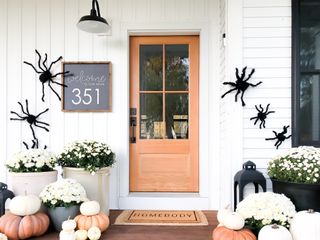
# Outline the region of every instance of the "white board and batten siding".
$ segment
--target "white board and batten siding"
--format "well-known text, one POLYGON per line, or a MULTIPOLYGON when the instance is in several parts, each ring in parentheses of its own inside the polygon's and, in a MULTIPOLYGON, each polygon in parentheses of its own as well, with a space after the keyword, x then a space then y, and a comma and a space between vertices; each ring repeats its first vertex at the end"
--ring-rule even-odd
MULTIPOLYGON (((246 94, 246 105, 243 111, 243 162, 250 160, 256 163, 258 169, 262 171, 266 176, 266 169, 268 161, 273 157, 291 147, 291 139, 287 140, 276 150, 274 146, 275 141, 265 141, 265 138, 274 137, 273 130, 281 132, 284 125, 291 125, 291 0, 243 0, 243 65, 256 70, 250 82, 255 83, 262 81, 263 83, 257 87, 249 90, 246 94), (259 129, 258 124, 254 126, 250 118, 256 115, 257 112, 254 106, 261 104, 264 108, 270 103, 270 110, 275 111, 275 113, 270 114, 266 120, 266 129, 259 129)), ((271 188, 270 183, 268 180, 268 188, 271 188)), ((291 134, 291 128, 288 134, 291 134)))
MULTIPOLYGON (((219 111, 213 111, 219 108, 219 81, 211 81, 218 78, 219 67, 218 42, 219 1, 207 0, 99 0, 101 13, 112 25, 111 36, 94 36, 80 31, 76 28, 76 24, 80 17, 89 13, 92 1, 84 0, 0 0, 0 79, 1 83, 0 94, 0 182, 7 182, 8 178, 4 162, 14 153, 24 148, 22 141, 31 142, 32 136, 29 127, 25 122, 10 121, 10 110, 21 112, 17 101, 23 102, 28 99, 31 113, 38 113, 47 108, 51 110, 40 119, 51 124, 49 133, 41 129, 36 129, 36 134, 40 141, 40 148, 47 144, 49 149, 58 152, 69 142, 78 139, 93 139, 108 143, 117 155, 117 162, 112 170, 110 192, 110 208, 119 208, 119 197, 127 197, 122 195, 123 187, 122 183, 127 176, 126 167, 120 169, 120 165, 128 165, 128 135, 129 131, 128 122, 129 93, 128 48, 128 37, 131 32, 162 33, 178 33, 198 32, 200 36, 200 93, 201 133, 202 139, 200 148, 201 168, 203 178, 201 190, 204 197, 198 199, 206 203, 200 208, 207 209, 218 209, 220 191, 218 183, 219 149, 219 111), (86 113, 62 112, 60 103, 55 95, 45 86, 46 103, 41 101, 41 83, 31 67, 22 62, 27 61, 36 64, 37 58, 34 49, 38 49, 41 54, 48 53, 48 63, 55 60, 62 55, 64 61, 112 61, 112 111, 107 113, 86 113), (209 143, 217 147, 209 148, 209 143)), ((61 71, 61 63, 54 65, 53 72, 61 71)), ((164 198, 170 204, 173 198, 164 198)), ((53 85, 56 90, 60 93, 60 87, 53 85)), ((186 201, 192 204, 192 197, 186 201)), ((178 195, 179 202, 184 198, 178 195)))

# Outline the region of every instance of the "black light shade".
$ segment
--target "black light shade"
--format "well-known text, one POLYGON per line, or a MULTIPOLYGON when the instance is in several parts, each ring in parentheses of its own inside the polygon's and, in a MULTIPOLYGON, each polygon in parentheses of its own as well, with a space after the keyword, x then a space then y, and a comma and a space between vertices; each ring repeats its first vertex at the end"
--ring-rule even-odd
POLYGON ((105 33, 109 30, 110 26, 106 20, 100 16, 100 12, 99 5, 97 1, 98 0, 93 0, 92 3, 92 8, 90 14, 91 15, 82 16, 77 24, 77 27, 81 30, 91 33, 105 33), (95 5, 97 7, 98 15, 95 9, 95 5))

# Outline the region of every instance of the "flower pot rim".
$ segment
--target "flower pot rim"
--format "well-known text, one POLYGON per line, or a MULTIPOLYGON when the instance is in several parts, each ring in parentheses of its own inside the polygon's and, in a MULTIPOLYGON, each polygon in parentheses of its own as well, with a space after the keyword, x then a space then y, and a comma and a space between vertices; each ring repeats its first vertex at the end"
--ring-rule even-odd
MULTIPOLYGON (((87 170, 86 170, 82 167, 61 167, 64 169, 69 169, 75 171, 84 172, 82 171, 89 173, 89 174, 91 173, 87 170)), ((112 167, 108 166, 106 167, 98 168, 96 172, 95 170, 95 173, 109 173, 111 168, 112 167)))
POLYGON ((45 175, 53 175, 58 173, 58 171, 56 170, 51 170, 53 171, 49 171, 35 172, 13 172, 9 171, 9 175, 14 176, 29 176, 40 175, 38 176, 45 175))
POLYGON ((310 186, 311 185, 316 185, 314 186, 319 185, 320 185, 320 183, 304 183, 288 181, 275 178, 270 178, 271 180, 272 181, 284 183, 287 183, 301 185, 306 185, 310 186))

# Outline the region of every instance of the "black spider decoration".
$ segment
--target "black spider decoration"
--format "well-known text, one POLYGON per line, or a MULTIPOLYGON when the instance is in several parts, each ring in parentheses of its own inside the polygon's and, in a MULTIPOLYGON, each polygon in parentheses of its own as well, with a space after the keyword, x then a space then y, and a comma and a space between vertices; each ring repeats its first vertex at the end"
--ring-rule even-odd
POLYGON ((272 132, 276 135, 275 136, 274 138, 267 138, 264 140, 273 140, 277 139, 277 141, 274 145, 278 150, 278 148, 282 143, 282 142, 291 137, 291 135, 287 136, 284 135, 287 133, 287 129, 289 128, 289 124, 288 126, 284 126, 282 132, 278 133, 275 131, 272 132))
POLYGON ((268 114, 273 113, 275 113, 275 111, 268 111, 270 104, 267 105, 266 109, 265 111, 261 104, 260 103, 259 108, 258 108, 256 104, 255 107, 258 112, 256 117, 253 117, 249 119, 251 120, 256 119, 254 123, 255 126, 258 120, 260 120, 261 121, 259 126, 260 130, 262 127, 265 128, 265 119, 266 119, 268 114))
POLYGON ((20 101, 18 103, 20 106, 23 114, 25 114, 25 116, 22 115, 22 116, 12 110, 11 113, 14 114, 20 118, 10 118, 10 120, 26 121, 28 122, 32 132, 35 143, 35 146, 38 146, 38 140, 35 135, 34 128, 33 130, 33 125, 39 128, 41 128, 49 132, 49 129, 45 127, 46 126, 49 126, 49 124, 38 120, 36 119, 49 110, 49 108, 48 108, 42 112, 37 115, 34 115, 30 114, 28 107, 28 100, 26 98, 26 111, 20 101), (45 126, 41 126, 39 124, 45 125, 45 126))
POLYGON ((50 88, 56 95, 61 102, 61 98, 59 95, 53 88, 50 83, 54 83, 61 86, 66 87, 67 87, 67 85, 59 83, 53 80, 53 78, 57 77, 58 75, 62 75, 70 72, 69 71, 61 72, 60 72, 54 75, 50 72, 53 65, 62 59, 62 56, 60 56, 57 60, 52 62, 49 67, 49 69, 46 65, 47 57, 47 53, 45 53, 45 58, 43 62, 41 67, 41 57, 40 53, 36 50, 35 51, 39 58, 38 63, 38 67, 39 67, 41 71, 37 70, 34 65, 28 62, 24 61, 25 64, 29 65, 33 68, 36 73, 40 74, 39 79, 42 84, 42 100, 44 103, 44 95, 45 97, 44 88, 44 83, 48 82, 48 85, 50 88))
MULTIPOLYGON (((38 149, 39 147, 38 139, 33 139, 32 142, 32 144, 30 148, 29 145, 25 142, 23 140, 23 143, 27 150, 31 148, 32 149, 38 149)), ((45 144, 44 149, 47 149, 47 145, 46 146, 45 144)))
POLYGON ((246 67, 242 69, 242 73, 240 77, 238 68, 236 68, 236 78, 237 78, 236 82, 223 82, 224 85, 231 85, 233 88, 228 91, 221 96, 221 98, 224 98, 224 96, 233 91, 237 90, 237 92, 235 96, 235 102, 237 102, 237 98, 240 93, 241 92, 242 92, 241 96, 242 106, 245 106, 245 101, 244 103, 243 97, 245 92, 248 88, 249 86, 254 87, 255 87, 261 84, 262 83, 260 80, 260 82, 256 84, 248 83, 248 81, 251 77, 252 75, 255 71, 255 69, 254 68, 245 80, 246 75, 246 71, 247 67, 246 67))

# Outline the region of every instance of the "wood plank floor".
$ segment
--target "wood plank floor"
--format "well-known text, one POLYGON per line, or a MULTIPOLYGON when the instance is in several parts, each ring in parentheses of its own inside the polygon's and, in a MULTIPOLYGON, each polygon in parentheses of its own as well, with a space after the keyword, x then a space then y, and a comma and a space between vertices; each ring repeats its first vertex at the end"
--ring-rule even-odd
MULTIPOLYGON (((101 240, 211 240, 212 230, 216 227, 217 223, 216 215, 216 211, 204 211, 209 223, 209 226, 184 227, 168 226, 123 226, 113 224, 116 218, 122 211, 114 210, 110 212, 110 216, 111 224, 108 230, 102 235, 101 240)), ((52 232, 40 237, 33 239, 40 240, 55 240, 59 239, 58 233, 52 232)))

